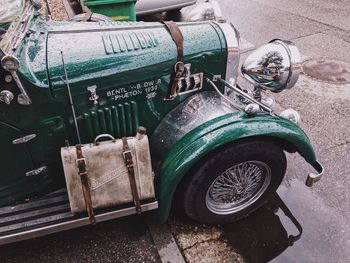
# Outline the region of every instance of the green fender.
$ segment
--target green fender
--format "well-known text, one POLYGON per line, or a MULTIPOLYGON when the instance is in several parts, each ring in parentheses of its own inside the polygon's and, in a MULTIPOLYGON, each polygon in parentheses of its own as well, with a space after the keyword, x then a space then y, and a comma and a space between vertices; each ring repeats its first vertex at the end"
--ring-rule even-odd
POLYGON ((266 114, 260 114, 253 117, 241 112, 221 116, 203 124, 188 133, 172 147, 163 160, 160 169, 160 176, 158 179, 158 199, 160 206, 158 213, 158 218, 161 222, 165 222, 169 214, 174 193, 180 181, 190 168, 206 155, 215 149, 225 144, 242 139, 252 137, 268 137, 275 138, 288 143, 294 145, 297 151, 304 157, 307 162, 311 164, 316 161, 316 156, 310 141, 302 129, 292 122, 286 119, 266 114))

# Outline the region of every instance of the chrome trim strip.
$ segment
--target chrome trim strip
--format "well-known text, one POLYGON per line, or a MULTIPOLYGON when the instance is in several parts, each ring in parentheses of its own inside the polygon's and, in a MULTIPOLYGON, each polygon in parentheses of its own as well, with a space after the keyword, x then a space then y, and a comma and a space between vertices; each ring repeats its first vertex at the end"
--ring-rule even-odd
MULTIPOLYGON (((240 51, 239 47, 240 37, 238 32, 231 23, 216 23, 221 29, 223 33, 225 36, 227 47, 227 58, 226 75, 225 79, 228 83, 236 85, 235 84, 237 80, 239 68, 240 56, 240 51)), ((225 95, 229 95, 229 90, 225 89, 225 95)))
POLYGON ((29 177, 32 176, 36 176, 40 174, 45 172, 45 174, 48 170, 47 166, 42 166, 42 167, 29 171, 25 173, 25 176, 29 177))
MULTIPOLYGON (((85 218, 74 219, 70 221, 56 224, 49 226, 43 227, 5 236, 0 237, 0 245, 11 243, 28 239, 34 238, 67 230, 91 224, 88 217, 83 217, 85 218)), ((135 207, 131 207, 115 211, 99 214, 95 216, 96 220, 98 223, 109 220, 126 216, 131 215, 136 213, 135 207)), ((143 212, 149 211, 158 208, 158 202, 157 201, 142 205, 141 206, 143 212)), ((67 215, 67 216, 71 215, 70 211, 67 215)))
POLYGON ((228 56, 227 65, 226 76, 226 80, 230 79, 229 75, 234 74, 236 75, 232 76, 236 78, 238 76, 239 60, 240 55, 239 52, 239 36, 233 25, 230 23, 216 23, 222 30, 222 31, 225 36, 227 46, 228 56))
POLYGON ((232 85, 223 79, 219 78, 217 78, 217 82, 218 81, 223 84, 230 89, 233 90, 245 98, 253 103, 257 104, 258 105, 264 110, 271 114, 273 114, 273 110, 269 107, 257 100, 252 97, 248 94, 243 91, 235 86, 236 85, 232 85))
POLYGON ((35 134, 31 134, 29 135, 15 139, 12 142, 14 145, 26 143, 34 139, 34 137, 35 139, 37 135, 35 134))

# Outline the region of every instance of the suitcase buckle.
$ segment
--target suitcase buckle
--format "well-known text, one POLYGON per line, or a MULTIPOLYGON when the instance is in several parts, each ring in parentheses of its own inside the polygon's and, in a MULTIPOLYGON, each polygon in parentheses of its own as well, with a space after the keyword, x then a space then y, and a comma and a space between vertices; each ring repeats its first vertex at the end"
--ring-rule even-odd
POLYGON ((133 168, 132 154, 131 150, 127 150, 123 152, 123 157, 125 161, 126 166, 129 170, 132 166, 133 168))
POLYGON ((86 163, 86 158, 78 158, 76 161, 76 162, 79 167, 79 163, 84 162, 82 163, 86 163))
POLYGON ((78 174, 79 176, 83 176, 87 175, 86 164, 86 159, 84 158, 78 158, 76 161, 77 166, 78 170, 78 174))
POLYGON ((128 151, 123 151, 123 155, 124 159, 131 157, 132 157, 131 150, 126 150, 128 151))

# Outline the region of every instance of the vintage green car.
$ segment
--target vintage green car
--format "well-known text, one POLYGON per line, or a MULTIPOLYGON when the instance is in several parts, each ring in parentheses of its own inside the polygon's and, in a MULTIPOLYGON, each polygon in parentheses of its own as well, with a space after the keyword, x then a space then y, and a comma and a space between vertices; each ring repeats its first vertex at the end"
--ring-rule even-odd
MULTIPOLYGON (((286 158, 284 152, 297 152, 317 170, 317 174, 309 173, 306 183, 309 187, 322 176, 323 170, 317 159, 308 137, 298 125, 300 118, 296 111, 289 109, 277 115, 272 108, 272 101, 264 95, 264 91, 279 92, 294 86, 301 69, 300 56, 296 47, 289 41, 274 40, 251 53, 242 66, 242 74, 253 84, 251 89, 243 89, 237 85, 240 54, 239 32, 219 15, 216 20, 178 23, 170 22, 62 22, 46 21, 39 15, 37 1, 26 1, 19 14, 13 17, 8 28, 1 29, 0 44, 1 65, 0 70, 0 164, 2 171, 0 177, 0 244, 12 242, 158 208, 156 213, 159 221, 164 223, 175 201, 190 218, 207 223, 222 223, 234 221, 246 216, 263 204, 280 185, 286 170, 286 158), (75 190, 69 189, 67 194, 61 151, 89 146, 98 135, 105 134, 114 138, 101 144, 121 143, 121 138, 137 138, 147 130, 150 151, 155 193, 154 198, 143 200, 133 194, 131 202, 95 209, 87 201, 94 182, 89 176, 94 172, 82 166, 88 157, 76 159, 76 174, 81 176, 86 207, 93 209, 93 222, 91 212, 73 213, 70 208, 70 201, 75 190)), ((125 171, 125 178, 135 178, 133 168, 143 163, 142 157, 135 158, 125 149, 117 155, 127 161, 119 164, 125 171)), ((105 156, 103 152, 93 161, 102 163, 105 156)), ((116 191, 115 196, 120 197, 123 191, 116 191)), ((106 184, 117 178, 111 177, 106 184)))

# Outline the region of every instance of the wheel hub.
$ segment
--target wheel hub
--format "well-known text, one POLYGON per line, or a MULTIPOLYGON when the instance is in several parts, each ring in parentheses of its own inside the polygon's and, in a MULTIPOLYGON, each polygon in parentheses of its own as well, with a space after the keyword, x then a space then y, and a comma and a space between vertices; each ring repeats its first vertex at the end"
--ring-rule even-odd
POLYGON ((237 194, 241 194, 244 190, 244 188, 242 184, 238 183, 234 188, 233 194, 236 193, 237 194))

